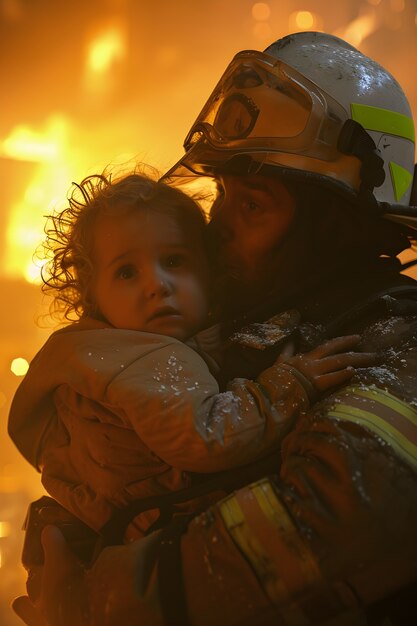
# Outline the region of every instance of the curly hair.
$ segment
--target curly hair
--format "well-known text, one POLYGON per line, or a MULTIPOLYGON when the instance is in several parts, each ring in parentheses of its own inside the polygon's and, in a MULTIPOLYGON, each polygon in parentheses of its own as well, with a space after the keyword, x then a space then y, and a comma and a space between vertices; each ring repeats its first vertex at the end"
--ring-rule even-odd
POLYGON ((51 297, 50 314, 52 318, 70 322, 88 316, 101 318, 92 293, 94 270, 92 258, 93 231, 97 217, 102 214, 118 215, 134 210, 146 208, 169 215, 178 221, 182 228, 192 229, 198 232, 202 237, 206 223, 205 215, 198 202, 178 189, 158 181, 156 170, 148 166, 146 171, 151 171, 153 175, 136 172, 114 178, 105 171, 101 174, 90 175, 79 183, 73 183, 67 198, 68 206, 62 210, 46 216, 47 220, 44 231, 46 236, 37 254, 45 260, 41 270, 42 291, 51 297))

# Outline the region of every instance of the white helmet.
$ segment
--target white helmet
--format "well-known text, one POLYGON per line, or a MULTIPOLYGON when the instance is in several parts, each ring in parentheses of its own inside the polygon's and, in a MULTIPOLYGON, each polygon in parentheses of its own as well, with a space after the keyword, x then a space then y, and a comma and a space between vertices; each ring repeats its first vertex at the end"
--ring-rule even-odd
POLYGON ((245 51, 238 53, 229 65, 191 129, 184 143, 186 154, 163 178, 187 174, 212 175, 238 166, 239 173, 268 171, 271 167, 279 168, 281 175, 330 187, 352 198, 367 200, 375 198, 386 217, 405 222, 417 228, 417 209, 409 208, 410 203, 417 204, 412 196, 414 169, 414 126, 410 107, 403 91, 392 75, 377 63, 341 39, 325 33, 301 32, 279 39, 263 52, 245 51))

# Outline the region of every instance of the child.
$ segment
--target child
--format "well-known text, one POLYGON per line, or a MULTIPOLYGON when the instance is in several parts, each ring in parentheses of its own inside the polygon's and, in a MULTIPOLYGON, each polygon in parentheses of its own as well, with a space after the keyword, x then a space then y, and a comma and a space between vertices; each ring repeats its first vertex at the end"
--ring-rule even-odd
MULTIPOLYGON (((235 378, 221 394, 213 373, 214 360, 199 353, 185 343, 207 324, 210 302, 210 275, 205 249, 205 219, 197 204, 182 192, 137 173, 113 181, 104 175, 87 177, 75 190, 65 211, 52 217, 52 227, 47 233, 46 247, 52 254, 48 276, 44 275, 45 289, 54 291, 56 308, 69 320, 74 313, 79 320, 54 333, 35 357, 14 398, 10 416, 10 433, 24 456, 42 472, 42 484, 57 501, 96 531, 100 531, 116 510, 137 499, 161 495, 191 486, 195 473, 213 473, 249 463, 277 446, 297 415, 308 408, 312 392, 322 391, 351 378, 353 365, 363 364, 366 356, 336 354, 357 344, 358 337, 338 338, 311 352, 264 370, 255 381, 235 378)), ((146 532, 155 520, 155 510, 137 515, 126 531, 125 540, 131 540, 146 532)), ((190 503, 191 510, 208 507, 215 495, 190 503)))

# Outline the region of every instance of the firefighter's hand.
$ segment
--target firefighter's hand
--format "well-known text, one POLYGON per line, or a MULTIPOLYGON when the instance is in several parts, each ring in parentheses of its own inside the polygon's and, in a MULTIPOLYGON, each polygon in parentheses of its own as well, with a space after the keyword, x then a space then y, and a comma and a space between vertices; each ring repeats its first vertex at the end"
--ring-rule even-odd
POLYGON ((83 586, 84 570, 67 545, 63 536, 59 529, 53 526, 46 526, 42 532, 42 544, 45 556, 45 562, 42 569, 40 591, 38 598, 32 600, 27 596, 18 597, 13 603, 13 608, 15 612, 27 626, 68 626, 76 624, 82 626, 88 623, 84 608, 86 603, 82 593, 83 586))
POLYGON ((378 361, 375 353, 351 352, 360 341, 360 335, 350 335, 332 339, 320 345, 308 353, 299 354, 284 361, 289 365, 299 371, 309 382, 316 392, 323 392, 347 382, 353 375, 356 368, 372 366, 378 361))

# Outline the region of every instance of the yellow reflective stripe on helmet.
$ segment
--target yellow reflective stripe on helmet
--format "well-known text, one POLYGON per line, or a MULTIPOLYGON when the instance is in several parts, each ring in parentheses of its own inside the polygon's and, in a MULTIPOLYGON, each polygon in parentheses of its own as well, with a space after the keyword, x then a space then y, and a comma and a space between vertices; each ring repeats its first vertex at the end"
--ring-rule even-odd
MULTIPOLYGON (((264 479, 249 486, 243 495, 241 490, 225 499, 218 505, 224 522, 231 536, 254 570, 271 601, 279 606, 280 615, 287 626, 310 626, 311 622, 300 606, 295 602, 288 589, 285 579, 279 575, 276 563, 272 554, 272 546, 265 545, 262 541, 265 537, 265 524, 272 524, 274 535, 278 538, 278 542, 292 537, 290 542, 293 548, 296 544, 296 533, 293 524, 284 507, 280 504, 268 479, 264 479), (264 519, 257 518, 258 524, 254 523, 244 511, 242 506, 250 505, 250 500, 255 500, 256 506, 255 516, 261 514, 264 519), (279 530, 278 536, 275 529, 279 530)), ((309 569, 314 570, 314 575, 320 576, 316 564, 309 569)), ((313 557, 309 555, 306 561, 314 563, 313 557)), ((299 550, 294 551, 297 557, 299 550)), ((269 527, 266 532, 271 532, 269 527)))
POLYGON ((351 111, 352 119, 361 124, 365 129, 389 134, 405 138, 415 142, 415 133, 413 119, 403 114, 389 110, 357 103, 351 103, 351 111))
POLYGON ((329 412, 328 416, 363 425, 373 432, 390 445, 398 455, 413 467, 417 469, 417 410, 388 392, 375 387, 369 388, 363 388, 351 386, 338 396, 335 403, 329 412))
POLYGON ((395 195, 397 201, 401 199, 403 195, 407 192, 411 184, 413 179, 413 175, 406 169, 394 162, 390 161, 389 166, 391 177, 392 182, 395 195))

